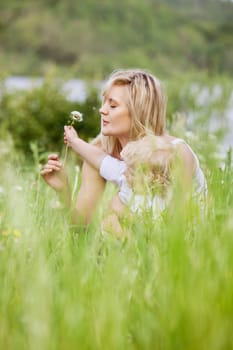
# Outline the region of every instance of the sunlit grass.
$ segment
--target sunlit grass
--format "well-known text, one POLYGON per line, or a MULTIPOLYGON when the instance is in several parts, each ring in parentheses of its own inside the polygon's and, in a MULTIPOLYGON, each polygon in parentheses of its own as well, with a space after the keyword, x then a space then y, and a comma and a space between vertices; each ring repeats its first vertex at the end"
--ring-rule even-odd
POLYGON ((99 212, 92 225, 87 228, 70 226, 63 208, 56 206, 56 194, 39 179, 37 166, 27 166, 16 157, 1 160, 0 191, 0 312, 1 316, 0 331, 0 349, 189 349, 233 349, 232 330, 233 316, 233 280, 232 269, 233 225, 232 212, 233 202, 232 171, 229 155, 222 170, 216 160, 206 164, 209 191, 208 208, 205 218, 192 214, 191 207, 175 203, 173 215, 167 215, 161 223, 155 223, 149 217, 135 218, 135 222, 130 226, 131 238, 125 241, 117 240, 112 235, 101 235, 100 224, 104 209, 99 212))

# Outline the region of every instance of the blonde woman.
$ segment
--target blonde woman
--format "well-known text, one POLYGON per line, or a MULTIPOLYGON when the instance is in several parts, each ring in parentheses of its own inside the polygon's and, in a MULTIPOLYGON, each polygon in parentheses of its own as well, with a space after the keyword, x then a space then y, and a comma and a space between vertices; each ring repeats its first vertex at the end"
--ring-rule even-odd
MULTIPOLYGON (((198 160, 196 156, 189 146, 182 140, 177 139, 166 132, 165 124, 166 106, 166 98, 160 82, 155 76, 143 70, 135 70, 119 70, 112 73, 109 78, 103 91, 103 101, 100 109, 101 123, 101 130, 100 134, 94 142, 101 150, 115 158, 120 160, 120 154, 122 150, 129 142, 141 139, 146 135, 151 134, 159 136, 163 136, 164 141, 177 144, 178 154, 182 164, 183 185, 188 192, 192 187, 194 179, 200 188, 203 187, 203 174, 200 169, 198 160)), ((61 161, 56 153, 49 156, 48 161, 41 172, 41 174, 46 182, 59 193, 62 199, 73 212, 73 222, 80 222, 89 223, 93 214, 99 203, 105 188, 106 181, 102 178, 97 169, 92 166, 89 162, 85 161, 83 165, 82 174, 82 182, 75 205, 72 207, 71 198, 71 192, 66 173, 61 161)))

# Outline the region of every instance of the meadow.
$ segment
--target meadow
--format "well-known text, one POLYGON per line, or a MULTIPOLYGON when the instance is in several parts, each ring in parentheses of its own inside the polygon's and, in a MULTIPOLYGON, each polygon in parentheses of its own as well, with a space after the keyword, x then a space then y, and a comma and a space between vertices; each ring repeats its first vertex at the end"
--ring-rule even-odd
MULTIPOLYGON (((149 217, 137 218, 129 225, 130 239, 120 240, 111 235, 101 233, 101 223, 112 187, 108 188, 103 202, 92 223, 87 228, 70 225, 65 211, 52 189, 48 188, 40 177, 38 150, 34 144, 33 159, 31 162, 8 141, 1 141, 0 158, 1 169, 0 180, 0 340, 0 349, 58 350, 63 349, 149 349, 181 349, 206 350, 233 349, 232 325, 233 321, 233 276, 232 272, 233 224, 232 210, 233 204, 233 175, 231 150, 218 154, 217 146, 221 141, 218 135, 211 135, 201 127, 197 125, 193 133, 187 131, 182 118, 179 114, 172 126, 179 136, 187 137, 199 155, 208 183, 208 201, 205 216, 199 215, 191 205, 185 205, 177 195, 172 215, 165 215, 161 222, 155 222, 149 217)), ((71 183, 79 185, 80 173, 75 165, 76 160, 69 154, 68 169, 71 183)))

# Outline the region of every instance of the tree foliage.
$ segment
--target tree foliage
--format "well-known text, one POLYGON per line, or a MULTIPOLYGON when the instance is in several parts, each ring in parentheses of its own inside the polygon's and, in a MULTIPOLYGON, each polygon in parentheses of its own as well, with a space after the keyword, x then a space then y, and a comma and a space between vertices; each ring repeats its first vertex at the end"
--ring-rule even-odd
POLYGON ((216 73, 233 73, 233 50, 231 45, 233 26, 233 3, 229 1, 209 0, 202 1, 192 0, 167 0, 163 1, 155 0, 120 0, 116 2, 112 0, 103 0, 99 3, 95 0, 87 0, 80 2, 73 0, 28 1, 18 2, 12 0, 0 4, 0 36, 1 50, 0 67, 11 74, 45 74, 51 65, 57 65, 63 73, 68 70, 70 74, 85 78, 89 77, 103 78, 113 69, 117 67, 134 66, 147 68, 162 74, 170 74, 171 70, 175 71, 192 70, 196 69, 216 73))

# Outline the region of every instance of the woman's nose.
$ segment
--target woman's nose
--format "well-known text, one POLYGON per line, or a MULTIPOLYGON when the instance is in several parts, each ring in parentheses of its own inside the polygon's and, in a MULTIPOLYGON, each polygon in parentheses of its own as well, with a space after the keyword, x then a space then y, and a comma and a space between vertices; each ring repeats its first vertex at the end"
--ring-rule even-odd
POLYGON ((99 110, 100 114, 106 114, 107 112, 106 111, 106 107, 105 109, 104 105, 102 105, 99 110))

